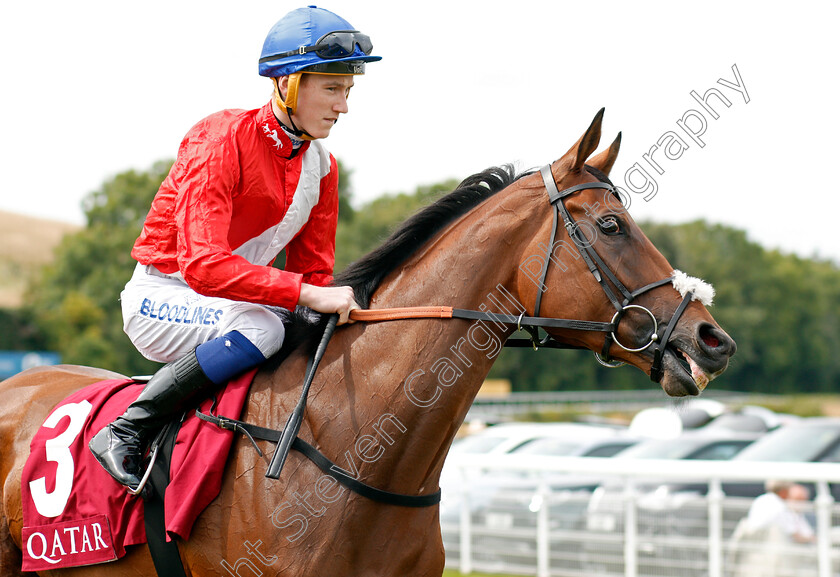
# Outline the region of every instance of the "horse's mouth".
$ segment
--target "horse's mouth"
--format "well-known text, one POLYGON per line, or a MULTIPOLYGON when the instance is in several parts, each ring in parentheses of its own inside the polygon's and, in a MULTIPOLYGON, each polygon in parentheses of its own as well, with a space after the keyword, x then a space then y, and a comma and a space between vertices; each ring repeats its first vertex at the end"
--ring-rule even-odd
POLYGON ((663 387, 670 396, 696 396, 707 386, 711 378, 689 354, 673 343, 666 345, 663 361, 667 375, 667 382, 663 382, 663 387))

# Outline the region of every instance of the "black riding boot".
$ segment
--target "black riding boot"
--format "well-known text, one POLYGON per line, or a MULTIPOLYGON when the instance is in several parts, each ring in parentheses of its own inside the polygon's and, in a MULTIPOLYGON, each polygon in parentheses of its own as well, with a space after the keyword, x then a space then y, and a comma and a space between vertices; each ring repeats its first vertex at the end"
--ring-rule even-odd
POLYGON ((153 375, 137 398, 127 409, 124 414, 105 427, 90 440, 89 447, 94 456, 109 474, 118 482, 136 491, 141 482, 143 458, 150 436, 185 407, 198 391, 210 382, 199 365, 194 351, 184 357, 166 365, 153 375))

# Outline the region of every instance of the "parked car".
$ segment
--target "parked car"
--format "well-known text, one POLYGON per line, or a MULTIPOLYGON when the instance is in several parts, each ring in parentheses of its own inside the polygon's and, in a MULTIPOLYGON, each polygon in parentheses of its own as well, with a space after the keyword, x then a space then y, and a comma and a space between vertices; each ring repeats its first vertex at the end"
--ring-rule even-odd
MULTIPOLYGON (((840 418, 808 418, 791 421, 787 424, 762 436, 731 459, 736 462, 817 462, 836 463, 840 462, 840 418)), ((663 499, 668 496, 677 501, 684 501, 687 496, 704 496, 708 490, 707 483, 691 483, 682 482, 662 484, 657 487, 657 492, 663 499)), ((727 497, 742 497, 755 498, 765 492, 764 482, 725 482, 721 483, 723 491, 727 497)), ((830 484, 834 501, 840 501, 840 484, 830 484)), ((803 483, 810 488, 812 498, 815 494, 811 484, 803 483)))
POLYGON ((448 459, 460 454, 495 454, 507 453, 524 444, 539 438, 566 438, 583 436, 587 438, 605 438, 613 436, 624 430, 620 427, 576 423, 543 423, 513 422, 489 426, 484 430, 456 440, 450 448, 448 459))
POLYGON ((464 455, 488 455, 508 453, 538 439, 558 439, 573 440, 580 443, 589 439, 607 439, 617 436, 625 430, 619 427, 574 423, 505 423, 492 426, 482 431, 455 441, 450 448, 441 476, 440 485, 443 492, 453 494, 460 492, 462 484, 483 475, 483 471, 472 469, 460 470, 457 465, 461 462, 464 455))
MULTIPOLYGON (((528 506, 533 495, 541 485, 555 491, 569 489, 591 491, 600 484, 601 478, 575 476, 562 473, 543 473, 519 471, 488 470, 470 480, 467 486, 470 508, 473 513, 485 510, 490 502, 499 494, 514 491, 527 495, 523 512, 528 513, 528 506)), ((552 431, 552 435, 534 438, 510 450, 508 454, 532 456, 536 459, 547 456, 610 457, 640 442, 638 438, 612 432, 604 439, 599 431, 593 439, 588 437, 592 432, 587 430, 585 435, 580 435, 580 429, 576 427, 567 429, 559 429, 552 431)), ((455 521, 460 513, 462 488, 449 485, 450 493, 441 505, 441 518, 455 521)))
MULTIPOLYGON (((632 442, 626 435, 626 427, 576 423, 513 423, 493 426, 454 443, 450 451, 441 476, 440 484, 443 495, 440 507, 440 516, 444 545, 449 555, 456 554, 459 548, 459 525, 463 498, 466 491, 470 508, 472 521, 478 531, 488 529, 493 532, 509 522, 504 515, 485 514, 481 512, 504 485, 508 489, 530 487, 524 508, 527 511, 536 481, 528 475, 497 470, 460 469, 457 465, 465 455, 494 455, 521 451, 538 458, 546 454, 581 456, 586 454, 605 455, 620 451, 632 442)), ((482 555, 480 551, 475 551, 480 560, 482 555)))
MULTIPOLYGON (((769 433, 736 456, 733 460, 753 462, 791 462, 840 463, 840 418, 801 418, 769 433)), ((727 496, 755 497, 765 492, 763 484, 724 482, 722 488, 727 496)), ((835 502, 840 500, 840 484, 829 484, 835 502)), ((814 496, 813 488, 807 484, 811 489, 811 495, 814 496)))

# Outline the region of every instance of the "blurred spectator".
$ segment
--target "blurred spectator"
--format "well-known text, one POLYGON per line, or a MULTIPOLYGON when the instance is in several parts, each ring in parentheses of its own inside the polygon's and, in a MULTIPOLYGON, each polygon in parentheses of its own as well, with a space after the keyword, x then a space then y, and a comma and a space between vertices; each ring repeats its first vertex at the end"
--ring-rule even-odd
POLYGON ((731 569, 733 577, 798 577, 804 575, 817 575, 817 568, 814 556, 809 550, 813 546, 803 545, 815 541, 814 531, 801 511, 803 502, 808 501, 810 496, 807 487, 790 482, 773 480, 765 484, 766 492, 754 500, 747 515, 736 528, 729 546, 729 556, 727 564, 731 569))
POLYGON ((806 543, 815 541, 815 535, 813 529, 802 513, 800 504, 804 501, 808 501, 810 497, 808 489, 802 485, 785 481, 772 480, 766 483, 765 487, 767 492, 755 499, 750 508, 746 521, 746 531, 754 532, 776 528, 786 537, 796 543, 806 543))

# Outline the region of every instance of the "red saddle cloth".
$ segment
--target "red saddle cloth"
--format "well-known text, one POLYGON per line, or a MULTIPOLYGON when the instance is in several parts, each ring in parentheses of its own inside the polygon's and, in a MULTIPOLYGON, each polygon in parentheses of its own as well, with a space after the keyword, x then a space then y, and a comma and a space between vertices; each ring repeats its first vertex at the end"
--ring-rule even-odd
MULTIPOLYGON (((144 386, 127 379, 97 382, 68 397, 52 411, 30 443, 30 454, 22 472, 23 548, 23 571, 34 571, 93 564, 114 560, 125 555, 125 547, 146 543, 143 500, 130 494, 107 474, 88 449, 88 442, 100 429, 118 417, 139 394, 144 386)), ((164 505, 167 540, 176 536, 186 540, 198 515, 219 494, 225 465, 233 439, 233 433, 199 419, 190 411, 178 434, 171 461, 170 473, 171 481, 166 492, 164 505)), ((239 418, 256 369, 231 382, 216 395, 218 401, 213 413, 232 418, 239 418)), ((213 400, 208 398, 201 403, 200 410, 207 413, 213 400)))

